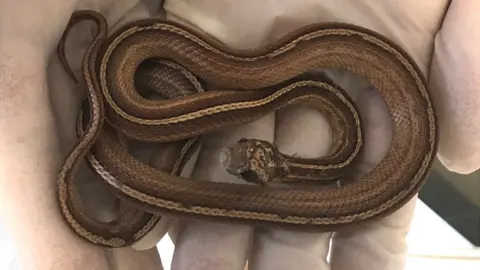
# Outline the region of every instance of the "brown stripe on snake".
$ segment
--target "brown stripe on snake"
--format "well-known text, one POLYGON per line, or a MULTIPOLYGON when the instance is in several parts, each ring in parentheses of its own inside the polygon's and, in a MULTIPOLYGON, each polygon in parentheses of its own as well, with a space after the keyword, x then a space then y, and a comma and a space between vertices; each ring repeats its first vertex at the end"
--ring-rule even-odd
MULTIPOLYGON (((155 214, 169 213, 228 221, 284 226, 296 229, 334 230, 387 215, 405 204, 419 189, 427 177, 437 149, 437 125, 434 109, 422 75, 412 59, 401 49, 386 38, 372 31, 352 25, 336 23, 314 24, 295 31, 272 44, 252 51, 233 50, 206 36, 173 22, 151 19, 134 22, 123 27, 107 38, 100 37, 94 40, 85 56, 84 73, 89 95, 90 119, 84 135, 65 163, 58 179, 58 193, 61 209, 69 225, 81 236, 94 243, 114 247, 129 245, 134 237, 106 234, 87 221, 78 208, 69 208, 74 199, 68 189, 72 184, 76 168, 89 149, 103 169, 102 178, 126 199, 142 209, 155 214), (228 170, 259 185, 229 184, 187 179, 156 169, 137 160, 121 147, 116 131, 136 140, 165 143, 188 139, 223 128, 250 122, 278 109, 297 104, 309 104, 327 116, 334 134, 334 143, 329 155, 316 159, 303 159, 282 154, 269 142, 245 139, 223 152, 223 161, 228 170), (323 68, 339 68, 364 77, 382 94, 392 119, 392 142, 387 154, 373 170, 359 178, 354 175, 356 160, 363 148, 363 135, 361 119, 353 103, 343 90, 326 77, 309 72, 323 68), (138 93, 134 80, 139 64, 150 58, 165 59, 178 63, 194 74, 205 87, 205 92, 171 100, 148 100, 138 93), (281 186, 271 185, 272 181, 289 184, 281 186), (110 125, 101 125, 103 116, 110 125), (333 181, 343 185, 327 185, 333 181)), ((101 15, 91 12, 83 12, 75 18, 101 15)))

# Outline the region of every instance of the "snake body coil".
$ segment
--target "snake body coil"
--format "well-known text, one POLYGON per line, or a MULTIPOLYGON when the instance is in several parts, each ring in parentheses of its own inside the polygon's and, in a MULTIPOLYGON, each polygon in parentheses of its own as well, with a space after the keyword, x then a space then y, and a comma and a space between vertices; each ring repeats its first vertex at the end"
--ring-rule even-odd
POLYGON ((329 230, 387 215, 403 205, 417 193, 427 176, 437 150, 437 134, 435 112, 423 78, 418 68, 408 55, 386 38, 369 30, 347 24, 329 23, 311 25, 291 33, 274 43, 252 51, 232 50, 212 39, 173 22, 158 20, 140 20, 125 26, 108 37, 105 19, 95 12, 82 11, 74 13, 58 49, 63 63, 68 67, 63 56, 63 45, 69 28, 77 22, 86 19, 95 20, 99 26, 99 33, 87 50, 83 64, 83 72, 88 90, 88 101, 84 107, 80 141, 68 157, 58 177, 58 197, 63 215, 76 233, 95 244, 112 247, 129 246, 147 233, 164 213, 213 218, 221 220, 329 230), (286 106, 307 103, 327 116, 334 134, 334 142, 329 155, 318 159, 305 159, 281 154, 270 143, 245 139, 225 153, 230 172, 259 185, 228 184, 186 179, 178 176, 179 165, 188 157, 189 139, 219 129, 250 122, 286 106), (357 158, 363 147, 363 134, 360 117, 354 104, 344 91, 327 78, 311 72, 323 68, 335 68, 345 70, 366 78, 382 95, 392 118, 392 142, 387 154, 374 169, 358 179, 352 173, 357 158), (112 223, 103 223, 89 218, 84 212, 74 184, 76 170, 84 156, 101 177, 116 190, 118 196, 132 204, 132 208, 112 223), (145 99, 134 80, 140 64, 151 59, 173 63, 182 75, 180 82, 171 84, 191 84, 198 94, 173 94, 174 100, 145 99), (179 143, 175 151, 175 164, 159 170, 132 157, 118 139, 117 132, 137 140, 161 143, 179 143), (271 185, 270 180, 288 183, 288 187, 271 185), (250 161, 244 166, 238 166, 238 157, 250 161), (341 183, 340 187, 327 183, 341 183))

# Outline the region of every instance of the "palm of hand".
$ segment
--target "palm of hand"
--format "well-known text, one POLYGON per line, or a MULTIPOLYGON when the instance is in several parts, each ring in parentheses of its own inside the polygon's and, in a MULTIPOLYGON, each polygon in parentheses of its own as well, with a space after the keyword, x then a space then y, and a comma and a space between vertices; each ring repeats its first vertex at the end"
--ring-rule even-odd
MULTIPOLYGON (((407 233, 414 209, 415 198, 395 214, 385 219, 366 225, 332 234, 290 232, 276 229, 255 229, 247 226, 220 224, 201 221, 186 224, 177 239, 173 266, 182 269, 192 266, 196 268, 240 269, 250 253, 249 267, 257 269, 349 269, 356 267, 364 269, 382 265, 381 269, 393 269, 402 267, 404 258, 405 247, 404 237, 407 233), (326 260, 329 250, 332 254, 330 267, 326 260), (331 249, 328 245, 332 239, 331 249)), ((427 61, 433 39, 435 21, 430 21, 432 28, 422 33, 416 33, 423 43, 421 48, 416 48, 403 38, 407 35, 412 35, 409 23, 419 24, 414 10, 399 10, 390 17, 378 20, 378 24, 368 22, 367 18, 372 14, 386 14, 384 9, 393 8, 389 3, 371 10, 360 16, 348 16, 360 3, 351 1, 351 12, 348 5, 342 6, 342 11, 335 12, 335 6, 312 5, 311 10, 307 12, 308 4, 276 4, 276 14, 269 14, 270 8, 259 3, 256 8, 241 4, 235 7, 221 6, 222 14, 214 14, 200 4, 194 8, 201 7, 196 11, 223 25, 225 29, 216 29, 214 23, 201 20, 179 8, 180 4, 166 3, 167 10, 205 30, 230 46, 242 48, 253 48, 261 45, 298 27, 316 21, 338 20, 366 26, 402 41, 402 43, 418 62, 423 70, 427 71, 427 61), (402 25, 407 28, 406 32, 393 34, 400 26, 395 22, 395 18, 403 18, 402 25), (345 17, 332 18, 318 10, 330 10, 334 14, 345 17), (382 29, 382 23, 387 23, 387 29, 382 29), (401 11, 408 12, 411 16, 406 16, 401 11), (409 21, 413 17, 416 21, 409 21)), ((219 134, 207 140, 190 177, 220 181, 234 182, 238 180, 224 172, 219 163, 218 152, 224 146, 230 144, 243 137, 264 139, 275 142, 281 151, 288 154, 296 154, 303 157, 317 157, 327 153, 328 149, 329 128, 324 118, 311 108, 297 107, 277 112, 247 126, 245 126, 219 134)), ((366 148, 363 160, 363 170, 370 170, 383 156, 389 145, 390 121, 385 105, 377 92, 360 79, 335 71, 328 73, 348 91, 353 95, 366 124, 366 148)), ((442 5, 438 5, 440 14, 442 5)))
MULTIPOLYGON (((271 229, 255 229, 248 226, 206 222, 200 221, 183 224, 179 234, 175 234, 176 249, 172 265, 172 269, 242 269, 248 257, 249 269, 403 269, 405 253, 405 238, 413 213, 415 199, 394 214, 377 222, 336 233, 302 233, 271 229), (331 251, 331 261, 327 264, 326 257, 331 251)), ((368 1, 345 0, 340 4, 322 0, 310 1, 271 2, 267 1, 218 2, 177 0, 166 2, 165 7, 171 18, 186 21, 209 33, 228 45, 239 48, 250 48, 258 46, 305 24, 322 21, 341 21, 360 25, 379 32, 391 38, 409 52, 417 62, 425 75, 429 75, 430 61, 435 36, 441 24, 448 1, 404 1, 401 5, 396 1, 381 1, 374 6, 368 1)), ((196 164, 191 173, 192 178, 210 179, 214 181, 237 181, 221 169, 218 158, 220 148, 242 137, 263 139, 276 142, 282 152, 307 157, 318 157, 328 150, 329 129, 324 119, 313 110, 304 107, 280 111, 256 122, 207 139, 196 164)), ((368 170, 379 161, 388 146, 389 118, 380 97, 366 84, 339 72, 329 72, 347 91, 352 92, 366 124, 366 144, 363 169, 368 170)), ((71 108, 77 106, 80 100, 75 91, 65 91, 68 79, 65 74, 64 78, 51 77, 51 98, 63 143, 68 148, 75 143, 74 125, 75 113, 71 108)), ((57 13, 64 15, 46 17, 41 24, 29 23, 42 28, 25 25, 29 20, 21 21, 25 39, 37 37, 28 44, 43 44, 36 49, 51 53, 70 14, 57 13)), ((75 3, 64 1, 60 4, 50 0, 28 5, 27 12, 32 13, 42 9, 39 5, 54 6, 59 10, 71 10, 75 3)), ((454 144, 458 149, 452 150, 446 143, 444 149, 451 162, 458 158, 458 153, 467 151, 478 156, 478 151, 463 144, 454 144)), ((125 21, 149 15, 148 8, 144 3, 140 3, 124 17, 125 21)), ((123 8, 117 8, 109 14, 110 20, 117 21, 132 5, 123 4, 123 8)), ((150 239, 138 244, 136 248, 145 248, 158 240, 158 236, 151 234, 150 239)), ((117 1, 101 0, 100 11, 114 5, 121 6, 117 1)), ((459 129, 448 129, 447 137, 462 142, 467 140, 453 133, 459 129)), ((6 1, 0 10, 15 10, 13 2, 6 1)), ((1 32, 6 36, 20 37, 20 34, 1 28, 1 32)), ((471 162, 458 170, 468 171, 478 165, 471 162)), ((52 64, 49 75, 59 71, 59 65, 52 64)), ((445 125, 452 125, 452 119, 446 117, 442 120, 445 125)), ((460 134, 476 134, 460 126, 464 131, 460 134)), ((160 224, 158 232, 164 230, 168 224, 160 224)), ((79 60, 82 52, 82 46, 77 46, 79 60)), ((81 8, 93 8, 86 3, 81 8)), ((12 124, 12 131, 18 125, 12 124)), ((7 15, 2 20, 10 20, 7 15)))
MULTIPOLYGON (((383 220, 361 227, 333 234, 307 233, 292 232, 275 229, 256 230, 249 226, 214 223, 202 221, 189 222, 175 238, 176 248, 172 268, 212 268, 224 269, 241 268, 250 253, 249 264, 251 268, 266 269, 290 269, 299 267, 303 269, 316 269, 321 265, 327 269, 326 257, 329 250, 329 242, 332 238, 332 267, 348 268, 361 263, 379 265, 390 269, 395 265, 402 264, 405 245, 403 237, 407 232, 413 212, 415 202, 413 199, 409 204, 395 214, 383 220)), ((243 137, 264 139, 275 142, 283 152, 308 157, 315 157, 325 154, 328 149, 329 127, 325 120, 314 110, 305 107, 284 110, 266 117, 249 125, 215 135, 206 140, 191 174, 192 178, 232 182, 239 180, 227 174, 219 164, 218 154, 221 148, 243 137)), ((274 21, 268 7, 250 7, 246 5, 220 8, 224 14, 210 14, 208 10, 192 4, 193 9, 191 14, 182 10, 175 10, 180 6, 168 1, 166 5, 167 10, 183 19, 191 22, 231 46, 239 48, 250 48, 259 46, 300 26, 320 20, 339 20, 361 25, 382 32, 397 41, 406 35, 413 35, 408 30, 396 36, 380 28, 382 24, 369 23, 366 19, 373 13, 385 14, 381 7, 376 10, 372 9, 362 17, 358 16, 352 21, 348 21, 348 5, 336 14, 345 14, 344 18, 330 18, 323 13, 307 19, 300 19, 302 13, 308 13, 297 3, 297 14, 287 11, 289 7, 285 6, 279 17, 274 21), (214 29, 215 25, 200 20, 194 21, 196 11, 225 26, 224 31, 214 29), (259 12, 258 16, 245 16, 246 12, 259 12)), ((381 159, 389 144, 389 118, 380 96, 363 81, 339 72, 329 72, 337 81, 353 94, 366 123, 366 147, 363 165, 365 170, 371 169, 381 159)), ((430 52, 435 22, 431 21, 432 27, 428 35, 417 33, 424 43, 422 49, 412 48, 407 41, 402 43, 413 56, 423 70, 427 70, 427 59, 430 52)), ((407 18, 401 12, 393 14, 392 18, 383 18, 384 22, 393 29, 398 29, 399 25, 393 22, 394 17, 407 18)), ((336 8, 329 6, 322 7, 316 6, 313 10, 323 9, 327 10, 336 8)), ((351 11, 355 13, 355 5, 352 1, 351 11)), ((392 8, 387 5, 382 8, 392 8)))

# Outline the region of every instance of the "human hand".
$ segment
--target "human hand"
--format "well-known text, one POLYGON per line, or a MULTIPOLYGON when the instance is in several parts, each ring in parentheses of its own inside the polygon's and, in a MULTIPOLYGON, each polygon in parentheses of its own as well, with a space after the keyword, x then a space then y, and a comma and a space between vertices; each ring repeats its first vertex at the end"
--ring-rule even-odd
MULTIPOLYGON (((0 10, 11 16, 0 16, 1 65, 20 67, 7 74, 20 75, 13 86, 10 76, 0 76, 1 147, 0 158, 2 178, 29 178, 16 184, 2 182, 2 190, 8 190, 10 194, 2 194, 10 213, 23 214, 15 222, 20 225, 26 220, 38 227, 21 226, 16 234, 18 239, 34 239, 33 231, 53 247, 37 254, 43 262, 49 257, 51 262, 59 259, 48 255, 61 250, 69 259, 81 261, 84 266, 98 258, 87 252, 75 258, 76 250, 89 248, 78 244, 75 237, 68 237, 68 230, 59 226, 60 218, 51 215, 55 210, 52 187, 38 185, 54 179, 61 155, 55 141, 57 132, 66 150, 75 142, 74 127, 75 107, 79 99, 65 78, 49 77, 51 101, 54 106, 55 118, 52 118, 50 105, 47 100, 46 83, 40 70, 46 66, 46 59, 53 50, 73 7, 72 2, 45 0, 14 5, 15 1, 3 1, 0 10), (29 50, 12 50, 18 52, 15 63, 5 61, 5 52, 11 52, 11 46, 27 46, 29 50), (12 27, 18 22, 13 15, 24 12, 25 5, 28 12, 19 28, 12 27), (53 14, 38 22, 33 14, 53 14), (26 197, 19 186, 29 186, 32 191, 26 197), (31 211, 17 206, 24 204, 38 207, 31 211), (34 76, 26 77, 24 73, 34 71, 34 76), (50 7, 55 7, 57 12, 45 11, 50 7), (55 224, 55 230, 43 230, 55 224), (22 64, 28 62, 28 67, 21 70, 22 64), (49 218, 47 224, 44 217, 47 211, 49 218)), ((401 269, 405 258, 405 238, 416 201, 412 200, 398 212, 379 222, 338 233, 333 236, 331 266, 325 260, 331 234, 298 233, 276 230, 256 230, 251 227, 199 221, 182 225, 176 240, 176 249, 172 269, 241 269, 248 256, 250 269, 369 269, 401 269)), ((406 49, 414 58, 428 77, 434 37, 442 21, 447 1, 426 1, 399 5, 394 1, 385 1, 373 7, 366 1, 344 1, 340 4, 329 1, 298 1, 287 3, 276 2, 274 8, 266 1, 244 1, 236 3, 217 1, 178 1, 167 1, 166 6, 171 15, 188 21, 233 47, 249 48, 258 46, 302 25, 320 21, 342 21, 361 25, 386 35, 406 49)), ((475 80, 476 56, 473 49, 480 38, 470 35, 473 14, 466 12, 478 8, 476 1, 463 1, 463 6, 452 4, 456 17, 448 26, 448 44, 438 43, 437 51, 443 49, 434 59, 432 78, 438 104, 449 111, 440 118, 441 127, 447 127, 440 146, 440 154, 444 156, 451 168, 464 172, 478 168, 479 147, 468 145, 480 128, 476 118, 475 101, 480 99, 471 82, 475 80), (460 69, 458 59, 465 60, 466 68, 460 69), (459 9, 471 15, 459 18, 459 9), (459 109, 458 104, 467 104, 466 108, 459 109)), ((307 108, 297 108, 269 116, 252 124, 218 136, 216 141, 207 140, 199 162, 193 172, 192 178, 235 181, 218 166, 218 149, 240 137, 250 137, 274 140, 285 153, 296 153, 301 156, 320 156, 328 146, 328 127, 321 116, 307 108), (291 133, 294 128, 300 132, 291 133)), ((346 89, 363 91, 356 99, 362 113, 367 119, 367 143, 365 169, 375 165, 388 145, 388 119, 383 112, 378 96, 366 86, 360 86, 348 76, 333 74, 346 89)), ((135 4, 130 1, 82 1, 79 8, 93 8, 109 12, 111 20, 116 21, 135 4)), ((149 16, 144 7, 140 13, 130 10, 130 19, 149 16)), ((59 74, 59 65, 52 65, 49 74, 59 74)), ((98 262, 94 268, 90 263, 88 269, 105 269, 98 262)), ((66 269, 56 264, 57 269, 66 269)))
MULTIPOLYGON (((276 229, 254 228, 247 226, 198 221, 185 223, 174 237, 176 246, 171 269, 241 269, 247 259, 250 269, 403 269, 407 251, 406 238, 414 211, 416 198, 413 198, 407 205, 387 218, 336 233, 301 233, 276 229), (329 262, 325 259, 330 251, 331 257, 329 262)), ((361 25, 377 31, 391 38, 407 50, 415 59, 428 78, 431 54, 435 36, 441 24, 447 3, 428 1, 423 4, 403 3, 388 1, 371 6, 365 1, 345 1, 328 4, 327 1, 279 3, 252 2, 246 1, 236 4, 213 4, 208 1, 193 2, 189 1, 167 1, 166 6, 167 11, 209 33, 228 45, 239 48, 253 48, 264 44, 298 27, 313 22, 335 20, 361 25), (430 14, 422 14, 427 5, 430 14)), ((216 135, 207 141, 192 174, 192 178, 232 182, 239 181, 224 172, 219 163, 218 154, 219 149, 243 137, 274 141, 284 153, 306 157, 317 157, 327 152, 329 134, 328 126, 322 117, 309 108, 294 108, 279 112, 247 126, 216 135)), ((381 98, 372 88, 346 75, 338 73, 329 73, 345 88, 351 92, 360 91, 354 97, 366 124, 366 145, 363 170, 369 170, 381 159, 389 144, 390 120, 381 98)), ((459 155, 450 150, 444 153, 450 157, 459 155)), ((436 75, 436 85, 443 80, 436 75)), ((450 125, 445 119, 441 119, 443 125, 450 125)))

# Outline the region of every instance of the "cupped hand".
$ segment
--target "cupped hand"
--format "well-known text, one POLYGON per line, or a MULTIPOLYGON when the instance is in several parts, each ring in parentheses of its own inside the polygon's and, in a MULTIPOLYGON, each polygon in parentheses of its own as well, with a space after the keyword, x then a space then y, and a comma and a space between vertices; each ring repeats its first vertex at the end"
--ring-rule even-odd
MULTIPOLYGON (((200 221, 189 221, 181 224, 178 234, 173 234, 176 246, 171 269, 242 269, 246 260, 250 269, 403 269, 405 263, 407 250, 406 236, 409 230, 415 207, 416 196, 397 212, 381 220, 333 233, 311 233, 200 221)), ((278 2, 264 1, 246 1, 235 3, 200 1, 168 1, 165 6, 171 17, 192 24, 214 36, 230 46, 244 49, 255 48, 306 24, 321 21, 340 21, 360 25, 379 32, 394 40, 410 53, 428 78, 434 39, 444 17, 447 3, 428 1, 397 4, 394 0, 372 5, 367 1, 303 1, 278 2), (424 13, 428 6, 429 13, 424 13)), ((206 139, 191 177, 215 181, 238 182, 236 178, 227 174, 220 164, 218 154, 221 148, 241 138, 257 138, 275 142, 282 152, 308 158, 319 157, 328 151, 330 131, 325 119, 316 111, 307 107, 296 107, 277 112, 251 124, 217 134, 206 139)), ((338 71, 329 71, 329 75, 352 95, 362 115, 366 132, 366 147, 361 169, 368 171, 378 163, 388 148, 391 131, 390 118, 380 95, 363 80, 338 71)))
MULTIPOLYGON (((78 9, 94 9, 105 14, 111 23, 147 17, 158 12, 158 1, 114 1, 106 0, 70 2, 53 0, 31 1, 5 1, 0 2, 0 130, 0 175, 2 196, 14 240, 24 253, 31 252, 35 256, 23 256, 39 269, 69 269, 68 257, 83 269, 105 269, 102 263, 91 263, 99 258, 90 254, 98 254, 73 236, 62 221, 56 208, 52 186, 40 183, 53 183, 62 157, 76 141, 74 119, 81 97, 52 53, 76 3, 78 9), (43 244, 26 242, 33 238, 32 227, 43 244), (28 196, 24 196, 24 186, 30 187, 28 196), (49 254, 65 254, 62 259, 49 254), (44 71, 50 62, 47 78, 44 71), (2 181, 14 178, 17 182, 2 181)), ((476 19, 473 11, 479 8, 478 1, 453 1, 449 8, 447 0, 413 1, 384 1, 373 4, 369 0, 318 1, 256 1, 172 0, 165 3, 168 18, 200 28, 231 47, 248 49, 257 47, 306 24, 325 21, 339 21, 361 25, 386 35, 405 49, 414 59, 430 82, 432 94, 439 112, 440 130, 440 158, 449 168, 461 172, 471 172, 479 167, 480 146, 470 143, 480 131, 480 114, 475 105, 480 99, 477 89, 479 54, 474 49, 480 40, 480 34, 472 28, 476 19), (448 7, 447 18, 441 28, 448 7)), ((243 269, 247 260, 250 269, 403 269, 407 248, 405 240, 413 214, 416 197, 401 209, 383 220, 334 233, 309 233, 200 221, 177 221, 173 235, 176 246, 171 269, 243 269)), ((191 174, 192 178, 231 182, 238 181, 223 170, 219 163, 218 155, 220 148, 244 137, 274 141, 282 152, 305 157, 319 157, 328 150, 330 133, 326 119, 308 107, 297 107, 277 112, 253 123, 207 137, 191 174)), ((365 82, 348 74, 328 71, 329 75, 352 94, 365 121, 366 146, 362 169, 369 170, 381 159, 389 144, 390 120, 380 96, 365 82)), ((87 28, 78 28, 79 37, 72 36, 70 58, 73 67, 79 69, 81 54, 89 40, 87 28)), ((165 222, 135 248, 144 249, 153 246, 162 236, 169 224, 165 222)))

